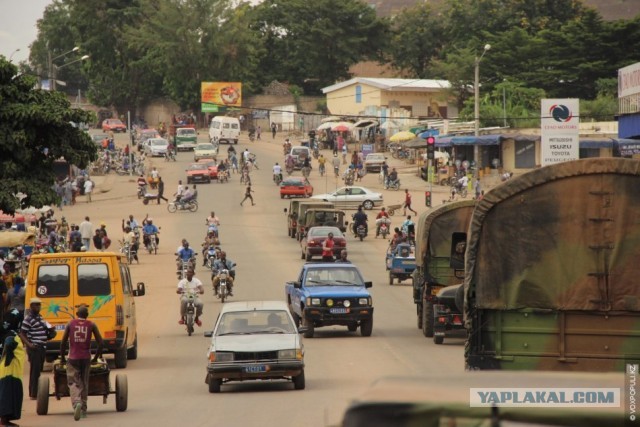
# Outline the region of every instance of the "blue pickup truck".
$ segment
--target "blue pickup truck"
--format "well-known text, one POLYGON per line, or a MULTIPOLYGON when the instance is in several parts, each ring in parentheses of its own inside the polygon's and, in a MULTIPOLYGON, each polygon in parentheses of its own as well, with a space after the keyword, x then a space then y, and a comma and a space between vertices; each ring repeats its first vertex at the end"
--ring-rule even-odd
POLYGON ((306 326, 305 338, 312 338, 316 327, 335 325, 347 326, 349 331, 354 332, 359 327, 362 336, 371 336, 373 324, 373 313, 372 298, 367 289, 372 286, 372 282, 365 282, 359 270, 355 265, 348 263, 306 263, 302 268, 297 281, 287 282, 285 287, 286 299, 291 313, 298 326, 306 326))

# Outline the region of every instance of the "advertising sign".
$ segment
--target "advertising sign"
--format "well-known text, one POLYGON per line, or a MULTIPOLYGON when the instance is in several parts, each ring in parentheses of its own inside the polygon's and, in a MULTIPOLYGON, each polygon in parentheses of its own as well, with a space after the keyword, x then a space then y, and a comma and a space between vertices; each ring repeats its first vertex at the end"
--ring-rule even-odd
POLYGON ((242 90, 242 82, 201 82, 201 108, 202 112, 217 112, 223 107, 240 107, 242 103, 242 98, 241 94, 242 90))
POLYGON ((541 164, 544 166, 579 159, 579 99, 541 99, 541 164))
POLYGON ((618 71, 618 97, 621 98, 640 93, 640 62, 639 62, 620 69, 618 71))

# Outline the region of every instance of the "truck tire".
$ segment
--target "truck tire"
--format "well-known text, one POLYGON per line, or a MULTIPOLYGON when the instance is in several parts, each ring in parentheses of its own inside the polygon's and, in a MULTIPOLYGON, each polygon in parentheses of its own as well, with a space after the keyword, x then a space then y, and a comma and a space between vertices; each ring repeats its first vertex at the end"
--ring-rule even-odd
POLYGON ((416 304, 417 313, 416 311, 417 325, 418 329, 422 329, 423 328, 422 321, 422 311, 423 309, 421 304, 416 304))
POLYGON ((114 354, 114 358, 115 366, 118 369, 125 369, 127 366, 127 351, 126 346, 122 348, 117 350, 114 354))
POLYGON ((443 344, 444 338, 445 337, 439 336, 434 336, 433 339, 434 343, 438 345, 443 344))
POLYGON ((305 387, 305 377, 304 370, 302 370, 302 371, 299 375, 292 377, 292 379, 294 386, 295 390, 303 390, 305 387))
POLYGON ((312 321, 311 322, 306 319, 303 320, 303 324, 307 329, 307 331, 303 334, 304 338, 313 338, 314 336, 315 329, 314 325, 312 321))
POLYGON ((136 360, 138 355, 138 349, 137 334, 134 340, 134 342, 133 347, 127 350, 127 359, 132 360, 136 360))
POLYGON ((455 299, 455 304, 460 313, 464 313, 464 285, 461 285, 456 292, 455 299))
POLYGON ((372 332, 373 322, 373 318, 372 318, 365 320, 361 321, 360 328, 362 337, 367 337, 371 336, 372 332))
POLYGON ((392 286, 394 281, 394 277, 392 272, 389 272, 389 285, 392 286))
POLYGON ((218 393, 222 390, 221 389, 222 380, 218 378, 213 378, 209 377, 208 384, 209 393, 218 393))
POLYGON ((432 303, 428 301, 423 300, 422 309, 422 332, 425 337, 433 337, 434 332, 433 315, 434 317, 433 307, 432 303))

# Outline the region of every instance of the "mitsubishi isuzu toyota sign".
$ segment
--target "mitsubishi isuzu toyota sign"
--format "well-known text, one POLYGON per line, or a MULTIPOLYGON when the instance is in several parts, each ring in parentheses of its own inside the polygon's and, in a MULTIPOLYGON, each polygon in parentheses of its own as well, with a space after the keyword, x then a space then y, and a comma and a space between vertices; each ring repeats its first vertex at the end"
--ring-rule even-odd
POLYGON ((567 161, 579 159, 579 99, 541 99, 541 165, 544 166, 567 161))

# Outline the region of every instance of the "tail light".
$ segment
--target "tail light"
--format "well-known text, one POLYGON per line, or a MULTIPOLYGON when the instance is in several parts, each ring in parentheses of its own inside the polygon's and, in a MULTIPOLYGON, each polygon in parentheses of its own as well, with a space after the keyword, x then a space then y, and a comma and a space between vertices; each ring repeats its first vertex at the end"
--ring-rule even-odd
POLYGON ((456 324, 462 324, 462 321, 460 316, 458 315, 454 315, 453 319, 453 323, 456 324))
POLYGON ((124 318, 123 309, 122 305, 118 304, 116 306, 116 325, 119 326, 123 326, 124 322, 124 318))

